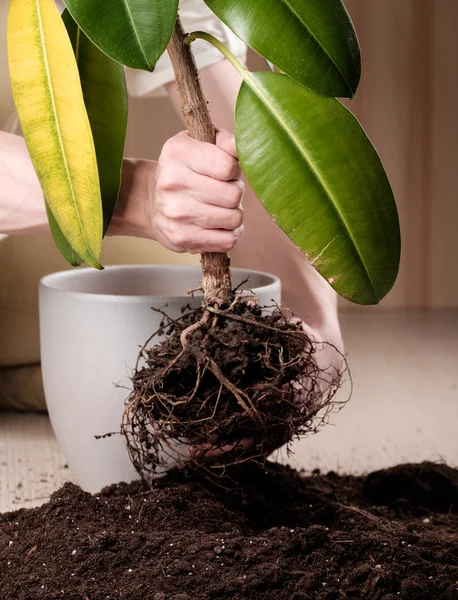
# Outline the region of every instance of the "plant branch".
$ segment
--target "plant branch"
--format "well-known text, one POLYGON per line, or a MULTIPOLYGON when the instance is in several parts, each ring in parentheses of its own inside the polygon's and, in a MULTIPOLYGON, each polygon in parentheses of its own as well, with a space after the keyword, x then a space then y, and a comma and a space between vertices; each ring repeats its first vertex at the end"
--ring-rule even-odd
MULTIPOLYGON (((185 34, 178 16, 171 39, 168 46, 168 51, 174 71, 182 104, 182 113, 186 122, 190 136, 204 142, 215 144, 216 138, 216 133, 200 83, 198 72, 190 46, 184 42, 185 34)), ((201 261, 203 277, 202 281, 206 302, 210 305, 226 305, 230 303, 233 295, 232 290, 230 271, 230 261, 228 255, 224 253, 204 253, 201 257, 201 261)))

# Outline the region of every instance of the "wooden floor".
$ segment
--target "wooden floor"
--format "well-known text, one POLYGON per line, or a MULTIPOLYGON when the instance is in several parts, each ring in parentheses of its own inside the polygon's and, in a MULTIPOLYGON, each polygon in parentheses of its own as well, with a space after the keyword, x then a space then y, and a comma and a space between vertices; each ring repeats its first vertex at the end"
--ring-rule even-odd
MULTIPOLYGON (((341 318, 354 385, 354 392, 350 402, 340 413, 332 417, 332 423, 315 436, 304 439, 294 445, 294 454, 288 461, 295 466, 311 470, 315 468, 344 472, 361 473, 407 461, 444 461, 458 467, 458 311, 431 312, 411 311, 369 311, 361 313, 344 312, 341 318)), ((24 506, 33 506, 44 502, 64 481, 71 480, 71 474, 58 450, 47 416, 0 413, 0 512, 24 506)))

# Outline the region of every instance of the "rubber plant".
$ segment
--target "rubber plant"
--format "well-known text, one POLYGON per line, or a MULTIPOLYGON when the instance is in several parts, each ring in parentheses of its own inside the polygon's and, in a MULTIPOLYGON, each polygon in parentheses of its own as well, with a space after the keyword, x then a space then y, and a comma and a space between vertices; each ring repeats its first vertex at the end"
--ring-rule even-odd
MULTIPOLYGON (((196 39, 205 40, 221 51, 239 73, 242 81, 235 112, 235 135, 240 162, 247 179, 270 215, 339 294, 358 304, 376 304, 389 292, 397 276, 400 252, 400 234, 395 201, 381 161, 358 121, 336 98, 353 98, 359 84, 361 65, 359 45, 351 20, 341 0, 201 0, 238 36, 274 67, 274 72, 249 72, 218 39, 205 32, 183 32, 175 0, 64 0, 67 8, 61 20, 52 0, 11 0, 8 24, 8 47, 11 82, 22 130, 47 202, 50 225, 58 247, 71 264, 85 262, 99 269, 101 243, 114 210, 119 184, 127 115, 126 90, 122 66, 152 71, 161 55, 168 50, 175 74, 190 135, 204 142, 215 143, 215 130, 203 95, 190 44, 196 39)), ((182 337, 176 349, 177 356, 190 355, 189 339, 223 320, 222 313, 235 305, 227 254, 205 253, 201 258, 206 314, 173 333, 182 337)), ((261 430, 267 423, 255 394, 234 386, 212 359, 195 348, 194 376, 201 368, 214 374, 219 403, 222 388, 261 430)), ((265 317, 252 313, 250 317, 239 314, 234 322, 250 327, 265 317)), ((281 370, 283 376, 277 381, 280 399, 283 383, 296 379, 281 370)), ((284 364, 285 338, 277 359, 284 364)), ((171 407, 180 393, 176 392, 167 399, 171 407)), ((187 428, 176 439, 192 436, 187 428)), ((283 326, 263 323, 264 330, 283 326)), ((295 422, 288 435, 301 428, 295 422)), ((227 441, 221 433, 216 444, 227 441)), ((179 358, 170 360, 175 370, 179 358)), ((138 425, 145 434, 148 424, 138 425)), ((162 367, 163 378, 171 371, 162 367)))
MULTIPOLYGON (((205 0, 209 8, 246 43, 276 66, 282 73, 249 73, 212 35, 196 32, 185 38, 177 21, 178 0, 114 0, 108 4, 103 0, 67 0, 62 22, 52 0, 12 0, 8 25, 9 64, 14 95, 24 136, 48 203, 50 223, 58 245, 71 263, 83 261, 98 268, 101 242, 114 209, 119 181, 128 103, 121 65, 152 71, 167 46, 177 73, 191 135, 213 142, 215 132, 204 106, 187 44, 198 36, 217 46, 243 77, 235 115, 235 132, 240 159, 246 177, 270 214, 338 293, 355 302, 365 304, 377 303, 391 289, 397 274, 400 247, 397 214, 390 186, 378 156, 357 121, 334 97, 353 97, 360 79, 360 55, 357 39, 347 12, 339 0, 205 0)), ((229 278, 221 276, 228 262, 224 257, 203 256, 204 276, 215 277, 218 297, 230 292, 229 278)))

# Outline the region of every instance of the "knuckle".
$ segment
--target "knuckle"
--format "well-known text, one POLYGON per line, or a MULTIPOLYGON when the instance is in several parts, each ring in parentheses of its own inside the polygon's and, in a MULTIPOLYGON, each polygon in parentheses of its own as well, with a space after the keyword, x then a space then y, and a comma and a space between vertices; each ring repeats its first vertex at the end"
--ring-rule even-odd
POLYGON ((225 252, 229 252, 231 250, 235 247, 237 241, 235 237, 230 239, 229 239, 226 244, 225 252))
POLYGON ((217 228, 216 225, 215 220, 212 216, 212 212, 211 211, 207 211, 204 215, 204 212, 197 221, 200 226, 204 229, 212 229, 217 228))
POLYGON ((161 152, 160 161, 166 161, 175 160, 179 158, 182 154, 183 148, 185 145, 186 140, 182 135, 178 134, 170 138, 165 142, 161 152))
POLYGON ((244 218, 243 211, 240 209, 235 209, 234 212, 235 213, 233 217, 233 225, 234 225, 231 229, 235 230, 236 229, 240 228, 243 222, 243 216, 244 218))
POLYGON ((225 189, 221 193, 221 206, 231 209, 239 208, 244 194, 243 190, 235 181, 234 183, 230 182, 231 183, 225 183, 225 189))
POLYGON ((232 232, 237 229, 242 225, 244 216, 242 210, 235 208, 237 209, 226 209, 227 212, 224 213, 224 217, 221 217, 219 223, 219 229, 224 229, 228 231, 232 232))
POLYGON ((158 189, 165 192, 176 191, 184 191, 187 187, 186 171, 177 167, 175 164, 168 167, 161 167, 157 176, 156 182, 158 189))
POLYGON ((176 179, 174 171, 171 169, 162 167, 158 173, 156 182, 159 189, 165 191, 173 191, 176 187, 176 179))
POLYGON ((173 155, 173 146, 174 144, 171 138, 165 142, 165 143, 162 148, 158 161, 160 166, 161 165, 170 161, 173 155))
POLYGON ((227 131, 220 129, 217 134, 217 145, 223 150, 227 152, 233 156, 237 155, 235 136, 227 131))
POLYGON ((170 198, 164 202, 162 207, 162 211, 165 217, 166 217, 172 221, 182 221, 186 216, 183 210, 182 204, 170 198))
POLYGON ((221 244, 222 250, 224 252, 228 252, 234 248, 237 242, 238 237, 237 239, 236 235, 227 235, 221 244))
POLYGON ((224 180, 231 180, 236 172, 237 164, 236 160, 227 155, 225 157, 220 159, 219 163, 218 172, 219 179, 224 180))
POLYGON ((233 189, 232 193, 231 206, 232 208, 236 208, 240 205, 244 195, 244 185, 242 181, 239 181, 232 184, 233 189))

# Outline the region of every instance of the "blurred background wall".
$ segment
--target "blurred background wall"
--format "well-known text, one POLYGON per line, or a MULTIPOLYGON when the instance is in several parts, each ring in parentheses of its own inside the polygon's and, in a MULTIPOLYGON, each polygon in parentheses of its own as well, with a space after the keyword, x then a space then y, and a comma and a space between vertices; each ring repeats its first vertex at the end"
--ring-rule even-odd
MULTIPOLYGON (((458 308, 458 115, 457 104, 458 82, 458 0, 344 0, 354 22, 361 43, 363 62, 363 73, 360 87, 354 100, 346 104, 359 119, 381 156, 394 190, 400 214, 403 239, 403 251, 400 275, 394 289, 382 303, 380 307, 413 307, 458 308)), ((183 126, 165 99, 133 99, 130 106, 131 117, 127 147, 129 155, 156 158, 164 141, 183 126)), ((250 52, 249 63, 252 69, 266 68, 260 58, 250 52)), ((361 311, 343 300, 342 306, 361 311)))

